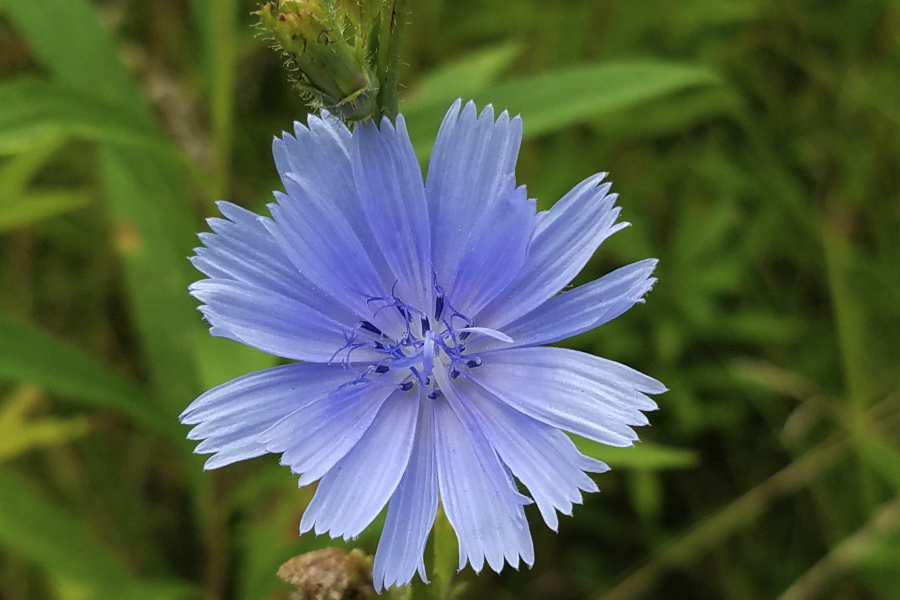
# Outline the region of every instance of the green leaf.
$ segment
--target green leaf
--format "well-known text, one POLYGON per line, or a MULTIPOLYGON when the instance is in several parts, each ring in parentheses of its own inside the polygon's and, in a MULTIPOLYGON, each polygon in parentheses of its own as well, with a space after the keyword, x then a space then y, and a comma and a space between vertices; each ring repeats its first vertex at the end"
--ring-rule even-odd
MULTIPOLYGON (((521 114, 525 124, 524 135, 526 139, 565 128, 573 124, 634 106, 644 102, 665 97, 675 92, 695 87, 717 84, 719 80, 713 72, 701 66, 658 62, 612 62, 595 65, 581 66, 517 80, 480 90, 472 95, 480 107, 492 103, 496 112, 507 109, 510 114, 521 114)), ((429 155, 435 134, 447 107, 444 102, 424 105, 414 105, 403 111, 414 146, 421 158, 429 155)))
POLYGON ((147 121, 130 113, 57 83, 32 79, 24 79, 0 84, 0 153, 11 154, 71 137, 94 141, 116 143, 161 152, 174 152, 170 143, 147 121))
POLYGON ((89 192, 60 190, 51 192, 35 193, 23 197, 17 198, 10 202, 0 204, 0 232, 29 225, 35 222, 71 211, 84 206, 91 202, 92 196, 89 192))
POLYGON ((214 337, 205 332, 199 332, 194 341, 195 361, 197 365, 201 385, 205 388, 211 388, 248 373, 265 369, 275 366, 278 361, 276 357, 226 338, 214 337))
POLYGON ((498 77, 510 67, 520 49, 520 44, 511 43, 494 47, 471 54, 463 59, 448 64, 428 74, 418 81, 409 96, 401 103, 404 113, 425 110, 436 105, 445 107, 458 98, 467 98, 482 91, 496 81, 498 77))
POLYGON ((84 0, 6 0, 1 9, 10 15, 15 26, 23 32, 30 42, 29 48, 41 63, 49 67, 57 82, 72 90, 79 91, 104 103, 143 117, 149 122, 150 113, 146 106, 141 93, 120 58, 116 44, 103 28, 92 5, 84 0))
POLYGON ((233 138, 234 100, 236 55, 238 51, 237 34, 237 16, 240 11, 236 0, 192 0, 193 15, 200 35, 205 79, 209 97, 214 147, 214 164, 210 178, 216 196, 221 196, 227 188, 230 171, 230 162, 233 138))
POLYGON ((631 139, 664 135, 679 131, 718 116, 733 116, 740 112, 741 100, 738 94, 732 89, 722 86, 714 87, 697 87, 674 93, 666 97, 666 102, 657 102, 649 101, 616 113, 616 118, 612 119, 597 118, 591 124, 600 135, 621 137, 631 139))
POLYGON ((900 597, 900 580, 897 576, 897 566, 900 562, 900 533, 894 528, 885 531, 879 536, 874 539, 862 550, 862 554, 854 565, 854 572, 864 580, 870 586, 879 592, 878 597, 887 599, 900 597))
POLYGON ((137 422, 159 432, 169 433, 177 438, 182 437, 174 419, 167 418, 154 406, 152 401, 136 385, 117 375, 88 355, 77 349, 62 343, 45 334, 22 325, 0 319, 0 378, 20 383, 30 383, 62 397, 77 400, 90 408, 110 410, 131 418, 137 422))
POLYGON ((9 202, 11 198, 25 195, 31 181, 47 162, 63 145, 61 139, 48 144, 34 148, 5 160, 0 168, 0 205, 9 202))
POLYGON ((35 448, 64 443, 86 434, 89 430, 88 419, 81 417, 64 419, 56 418, 27 418, 27 414, 40 400, 40 391, 36 387, 25 386, 10 394, 0 408, 0 461, 7 460, 35 448))
POLYGON ((193 341, 204 329, 195 301, 188 295, 187 286, 197 277, 187 258, 191 253, 193 234, 187 199, 174 167, 164 161, 149 160, 145 155, 135 150, 109 146, 102 149, 101 158, 109 205, 119 228, 120 250, 130 294, 132 309, 145 351, 153 369, 154 384, 168 411, 175 416, 199 393, 199 384, 194 367, 193 341))
POLYGON ((579 451, 588 456, 607 463, 611 468, 642 469, 656 470, 689 468, 696 465, 698 460, 697 455, 692 451, 684 449, 644 442, 639 442, 629 448, 612 447, 577 436, 570 435, 579 451))
POLYGON ((111 581, 122 579, 123 569, 114 556, 101 547, 81 521, 41 497, 8 472, 0 469, 0 542, 18 554, 38 563, 49 572, 81 581, 85 577, 111 581))
POLYGON ((91 195, 86 191, 62 189, 29 193, 28 187, 31 180, 59 148, 62 143, 54 143, 38 146, 31 150, 8 159, 0 167, 0 232, 27 225, 42 219, 52 217, 83 206, 91 201, 91 195))
MULTIPOLYGON (((199 391, 193 368, 191 341, 202 324, 185 289, 195 276, 187 260, 194 242, 194 226, 186 191, 176 164, 167 157, 121 142, 104 145, 101 151, 101 165, 112 218, 117 227, 133 314, 157 392, 174 417, 199 391)), ((59 83, 117 109, 120 114, 131 114, 149 130, 153 128, 151 113, 134 81, 119 59, 115 43, 101 26, 91 4, 85 0, 42 0, 39 4, 27 0, 16 0, 6 6, 15 23, 27 36, 35 53, 59 83)))
POLYGON ((857 450, 873 472, 881 478, 883 482, 896 492, 900 493, 900 451, 893 445, 871 433, 867 433, 856 437, 854 443, 857 450))
POLYGON ((74 515, 43 498, 10 473, 0 469, 0 544, 12 553, 23 557, 37 564, 62 583, 63 589, 78 590, 81 598, 103 600, 110 598, 126 598, 140 600, 185 598, 194 592, 187 584, 175 582, 140 581, 127 572, 111 552, 96 539, 86 525, 74 515))

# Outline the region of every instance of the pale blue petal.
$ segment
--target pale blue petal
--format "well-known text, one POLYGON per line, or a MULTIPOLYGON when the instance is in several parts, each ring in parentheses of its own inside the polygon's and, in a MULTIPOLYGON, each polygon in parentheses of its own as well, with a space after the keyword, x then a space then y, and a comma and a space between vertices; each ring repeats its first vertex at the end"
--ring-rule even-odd
POLYGON ((504 327, 504 333, 514 340, 511 344, 485 336, 480 336, 469 345, 471 352, 477 353, 492 349, 542 345, 552 343, 598 327, 622 314, 635 304, 641 301, 657 279, 649 277, 658 262, 654 259, 648 259, 618 269, 596 280, 560 294, 529 313, 504 327))
POLYGON ((513 176, 522 136, 522 121, 518 116, 510 120, 505 110, 495 122, 493 109, 489 104, 478 117, 474 103, 468 102, 460 113, 460 102, 456 101, 446 114, 436 139, 429 163, 426 184, 426 193, 431 221, 432 255, 438 281, 446 283, 454 274, 472 228, 507 185, 508 179, 513 176))
POLYGON ((271 291, 314 307, 328 307, 330 316, 338 320, 352 322, 352 314, 337 307, 334 301, 312 285, 297 269, 275 241, 264 224, 270 220, 228 202, 221 201, 216 204, 228 220, 211 218, 207 221, 215 233, 200 233, 199 237, 206 247, 195 249, 196 255, 190 259, 196 268, 211 278, 238 281, 271 291))
POLYGON ((314 528, 317 535, 329 532, 332 537, 354 538, 374 520, 393 494, 407 466, 415 435, 418 409, 417 392, 397 391, 385 402, 374 420, 355 446, 323 476, 311 501, 303 515, 300 526, 301 534, 314 528))
POLYGON ((212 218, 206 220, 215 233, 201 233, 197 235, 206 247, 194 249, 197 255, 190 260, 198 269, 209 277, 241 281, 281 292, 285 291, 302 281, 300 274, 285 255, 280 250, 262 223, 263 217, 227 202, 221 201, 216 204, 220 210, 234 216, 231 220, 212 218))
POLYGON ((485 559, 493 570, 499 572, 506 561, 514 568, 518 567, 520 557, 528 565, 533 564, 534 550, 523 506, 531 501, 514 490, 514 484, 506 469, 465 407, 465 400, 455 396, 453 388, 442 369, 436 369, 435 375, 448 400, 435 402, 436 442, 438 473, 441 501, 448 519, 455 531, 459 542, 459 569, 469 562, 477 574, 483 567, 485 559))
POLYGON ((276 193, 277 204, 268 205, 274 219, 266 224, 274 239, 296 267, 309 281, 340 303, 363 318, 369 317, 366 298, 385 294, 385 290, 380 275, 370 257, 370 248, 361 240, 333 201, 307 194, 289 177, 286 183, 287 195, 276 193))
POLYGON ((431 242, 430 229, 421 171, 411 144, 402 115, 397 115, 395 127, 384 117, 378 130, 373 122, 359 123, 354 132, 353 167, 358 192, 375 240, 397 281, 397 295, 406 302, 418 306, 430 306, 432 285, 431 242))
POLYGON ((283 453, 281 463, 290 467, 294 473, 301 474, 299 483, 301 487, 322 477, 349 452, 364 435, 388 397, 397 390, 393 384, 367 383, 342 387, 312 403, 302 407, 285 417, 261 434, 259 441, 265 444, 268 452, 283 453))
POLYGON ((648 419, 639 411, 655 410, 656 404, 644 394, 665 392, 665 387, 654 379, 618 363, 573 350, 548 347, 531 347, 497 351, 485 358, 481 367, 471 370, 470 379, 517 410, 549 425, 613 446, 631 446, 638 437, 629 425, 645 425, 648 419))
MULTIPOLYGON (((205 304, 199 308, 214 330, 223 329, 229 331, 230 337, 268 353, 290 359, 318 362, 330 362, 336 352, 345 342, 346 327, 319 310, 274 292, 236 281, 206 279, 190 285, 191 294, 205 304)), ((367 348, 353 354, 353 360, 370 360, 377 356, 367 348)))
POLYGON ((415 441, 407 469, 389 503, 385 523, 375 556, 373 571, 374 584, 376 591, 395 585, 403 585, 410 582, 417 570, 423 581, 428 582, 423 558, 426 544, 435 519, 438 503, 438 484, 434 442, 435 438, 433 404, 429 398, 425 397, 420 399, 415 441))
POLYGON ((279 366, 240 377, 208 391, 196 399, 181 415, 181 422, 196 425, 188 435, 188 439, 204 441, 195 449, 196 453, 215 453, 206 463, 205 468, 212 469, 267 453, 266 446, 258 441, 261 434, 288 414, 327 395, 347 380, 347 373, 342 367, 308 363, 279 366))
POLYGON ((627 223, 616 223, 620 209, 614 206, 616 194, 608 195, 610 184, 599 185, 605 175, 600 174, 586 180, 571 191, 539 219, 526 262, 513 282, 479 316, 479 325, 499 329, 544 303, 564 288, 583 268, 602 241, 617 231, 627 226, 627 223))
POLYGON ((447 288, 447 295, 452 298, 454 309, 473 318, 513 280, 525 262, 535 225, 535 201, 527 199, 525 187, 513 188, 511 179, 509 186, 482 214, 480 219, 472 226, 452 282, 447 288))
POLYGON ((460 396, 465 399, 487 439, 516 477, 528 488, 548 526, 556 531, 558 525, 557 510, 570 516, 573 504, 580 504, 582 499, 580 491, 597 492, 597 485, 583 471, 604 472, 609 468, 603 463, 582 455, 568 436, 556 428, 538 421, 512 408, 463 376, 453 382, 460 396))
POLYGON ((294 136, 285 133, 282 138, 276 138, 273 142, 273 154, 278 171, 285 185, 289 175, 308 192, 337 199, 344 199, 355 193, 353 182, 349 148, 351 141, 351 134, 347 128, 338 121, 327 116, 321 118, 310 114, 307 118, 308 127, 299 122, 295 123, 294 136))
POLYGON ((324 113, 322 118, 308 116, 309 127, 295 122, 295 137, 285 134, 283 139, 275 139, 273 146, 276 163, 286 189, 298 189, 303 192, 297 195, 300 199, 313 198, 340 213, 378 272, 383 289, 389 290, 395 279, 374 240, 354 178, 350 149, 355 143, 346 127, 330 115, 324 113))

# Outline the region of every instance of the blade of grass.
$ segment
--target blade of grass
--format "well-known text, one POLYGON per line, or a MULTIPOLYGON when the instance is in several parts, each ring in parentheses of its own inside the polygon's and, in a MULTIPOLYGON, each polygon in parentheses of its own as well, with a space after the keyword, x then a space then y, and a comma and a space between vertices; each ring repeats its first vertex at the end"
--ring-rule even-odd
POLYGON ((652 470, 667 469, 688 468, 697 465, 697 455, 692 451, 680 448, 669 447, 645 442, 641 442, 632 447, 624 448, 616 448, 576 436, 570 435, 579 451, 586 455, 604 462, 613 468, 648 469, 652 470))
POLYGON ((27 78, 4 82, 0 86, 0 154, 13 154, 65 138, 74 137, 94 141, 140 147, 151 152, 173 153, 172 145, 145 119, 135 116, 130 110, 122 110, 118 105, 112 105, 58 83, 27 78))
MULTIPOLYGON (((865 316, 861 310, 862 304, 856 300, 849 274, 853 259, 853 248, 846 227, 846 215, 833 214, 823 227, 824 254, 836 328, 838 333, 846 393, 849 403, 849 426, 855 441, 864 439, 868 428, 867 413, 871 403, 872 396, 867 369, 865 316)), ((860 495, 869 512, 877 505, 877 495, 874 476, 867 462, 866 451, 856 442, 859 463, 858 474, 860 495)))
POLYGON ((93 409, 111 410, 155 431, 164 433, 181 438, 182 433, 173 420, 167 419, 154 405, 139 386, 119 376, 82 351, 62 343, 43 333, 7 320, 0 319, 0 378, 19 383, 30 383, 64 398, 69 398, 93 409))
POLYGON ((187 242, 182 221, 188 220, 186 197, 179 184, 177 173, 171 164, 152 160, 140 152, 120 147, 104 147, 101 153, 103 174, 107 190, 108 203, 117 227, 118 249, 125 268, 126 279, 131 295, 132 312, 146 352, 153 369, 155 388, 172 420, 197 393, 199 387, 193 367, 192 339, 203 327, 194 309, 194 303, 187 293, 187 286, 193 278, 187 258, 191 245, 187 242))
MULTIPOLYGON (((185 289, 195 276, 186 259, 194 242, 194 225, 186 192, 177 165, 169 159, 115 145, 105 145, 101 150, 100 161, 112 220, 116 227, 135 324, 160 402, 174 425, 178 413, 200 391, 191 353, 191 338, 203 328, 185 289)), ((39 4, 26 0, 15 0, 4 5, 14 24, 26 34, 36 57, 61 84, 129 111, 152 123, 152 115, 137 86, 121 62, 113 39, 104 31, 91 4, 85 0, 45 0, 39 4)), ((191 479, 193 507, 203 535, 205 550, 204 561, 210 567, 207 588, 213 593, 221 589, 225 546, 209 479, 198 469, 190 470, 197 475, 191 479)))
MULTIPOLYGON (((202 326, 186 293, 186 287, 194 277, 187 260, 193 242, 193 221, 178 169, 174 162, 163 157, 110 143, 102 148, 101 163, 112 218, 118 228, 119 243, 138 332, 149 363, 158 396, 173 418, 199 390, 191 358, 190 337, 202 326)), ((29 37, 33 51, 59 83, 85 95, 110 104, 122 112, 132 114, 150 130, 154 127, 149 110, 132 78, 120 61, 114 42, 101 26, 90 4, 83 0, 47 0, 39 4, 24 0, 16 0, 5 5, 15 24, 29 37)))
POLYGON ((467 98, 479 93, 493 84, 501 74, 511 66, 521 48, 519 44, 507 43, 476 52, 427 74, 418 81, 412 91, 400 104, 404 112, 416 112, 437 104, 447 106, 460 97, 467 98))
MULTIPOLYGON (((655 62, 620 62, 575 67, 495 85, 472 94, 480 107, 492 102, 496 111, 507 110, 512 114, 520 114, 526 124, 524 135, 526 139, 565 128, 575 123, 623 109, 685 89, 716 84, 720 81, 712 71, 700 66, 655 62)), ((415 105, 403 110, 413 144, 420 158, 426 158, 430 153, 431 143, 447 107, 445 101, 415 105)))
POLYGON ((233 138, 233 114, 235 78, 235 58, 237 51, 236 29, 237 25, 237 2, 233 0, 192 0, 193 10, 203 42, 204 49, 203 58, 211 108, 214 150, 214 159, 211 190, 215 198, 224 197, 228 188, 233 138))
POLYGON ((65 585, 77 584, 83 597, 98 600, 109 598, 152 599, 158 600, 188 597, 195 594, 193 588, 184 583, 140 580, 131 575, 107 548, 95 538, 93 534, 79 518, 37 494, 16 477, 0 468, 0 544, 15 554, 34 562, 65 585))
POLYGON ((14 201, 0 204, 0 233, 12 229, 29 225, 35 222, 62 214, 83 207, 91 202, 92 196, 89 192, 83 191, 58 190, 53 192, 33 193, 23 197, 14 198, 14 201))
POLYGON ((718 512, 695 526, 683 537, 667 546, 648 562, 629 575, 609 591, 598 596, 597 600, 626 600, 636 598, 647 592, 669 569, 689 563, 733 533, 762 514, 770 504, 780 497, 796 491, 818 476, 838 463, 844 456, 847 450, 847 441, 831 441, 824 444, 795 461, 718 512))
POLYGON ((894 531, 900 526, 900 496, 882 505, 866 525, 834 547, 831 551, 795 582, 780 596, 778 600, 810 600, 823 597, 823 590, 837 577, 847 570, 855 566, 866 554, 870 547, 880 539, 894 531))
POLYGON ((90 430, 89 420, 82 416, 64 419, 53 417, 35 417, 28 415, 42 400, 41 390, 33 386, 25 385, 8 394, 0 405, 0 463, 40 447, 62 444, 87 434, 90 430))

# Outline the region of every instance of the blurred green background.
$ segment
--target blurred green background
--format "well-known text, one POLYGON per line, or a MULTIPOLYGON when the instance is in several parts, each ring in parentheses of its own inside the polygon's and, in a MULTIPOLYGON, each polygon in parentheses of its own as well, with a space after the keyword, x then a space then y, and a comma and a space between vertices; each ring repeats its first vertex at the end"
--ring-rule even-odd
MULTIPOLYGON (((718 0, 665 1, 415 0, 404 57, 402 108, 423 161, 448 103, 460 96, 523 115, 526 135, 517 174, 542 209, 596 171, 609 171, 630 227, 604 244, 580 280, 587 280, 632 260, 659 257, 658 282, 645 305, 568 344, 633 366, 669 385, 637 449, 615 452, 579 443, 615 467, 554 534, 529 507, 536 548, 535 568, 461 575, 468 599, 900 599, 900 3, 889 1, 718 0)), ((273 574, 292 555, 330 544, 329 538, 297 537, 298 519, 311 495, 272 455, 206 474, 176 416, 198 393, 235 376, 273 364, 272 358, 208 335, 185 287, 199 276, 186 260, 218 197, 259 211, 280 186, 270 152, 271 139, 306 113, 275 56, 250 28, 256 3, 233 0, 0 0, 0 597, 4 600, 173 599, 285 600, 291 592, 273 574)), ((355 544, 373 553, 379 531, 376 525, 355 544)))

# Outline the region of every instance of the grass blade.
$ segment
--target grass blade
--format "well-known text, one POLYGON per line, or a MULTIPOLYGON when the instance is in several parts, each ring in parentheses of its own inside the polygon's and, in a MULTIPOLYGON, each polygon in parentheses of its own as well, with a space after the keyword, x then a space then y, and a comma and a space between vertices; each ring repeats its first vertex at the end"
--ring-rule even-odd
POLYGON ((140 424, 156 431, 168 433, 181 437, 180 432, 174 422, 166 418, 138 386, 114 373, 84 352, 62 343, 43 333, 10 321, 0 319, 0 378, 19 383, 30 383, 64 398, 69 398, 93 409, 109 410, 130 418, 140 424))

